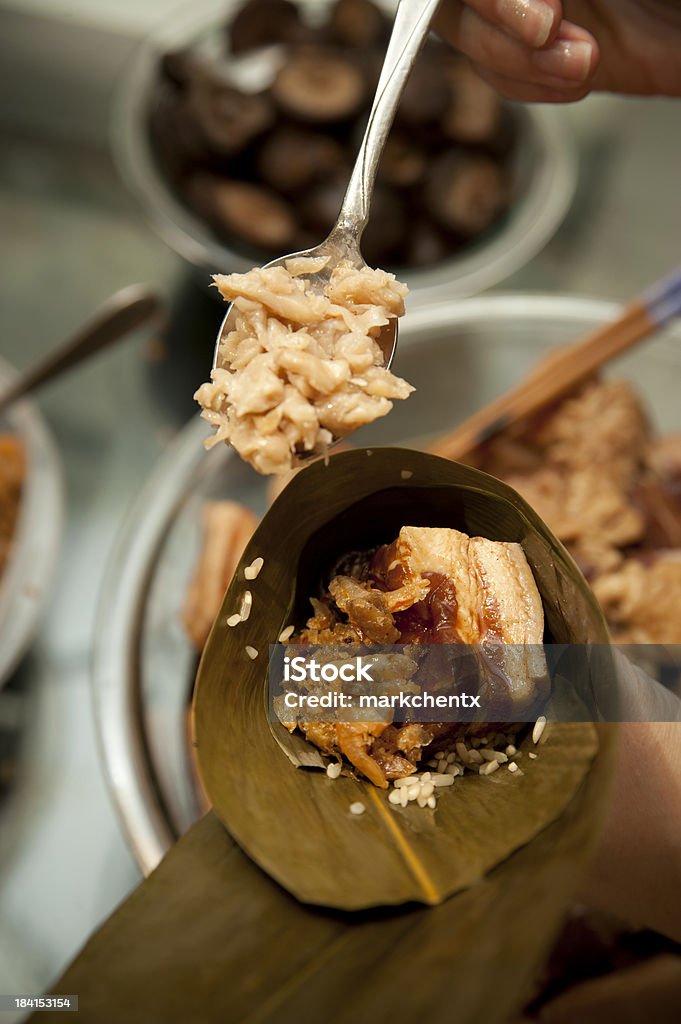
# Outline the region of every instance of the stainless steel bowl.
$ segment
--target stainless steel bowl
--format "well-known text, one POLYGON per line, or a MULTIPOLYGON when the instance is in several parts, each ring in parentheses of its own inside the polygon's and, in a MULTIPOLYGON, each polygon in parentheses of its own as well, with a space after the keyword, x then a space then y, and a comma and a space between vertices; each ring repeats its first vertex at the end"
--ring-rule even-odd
MULTIPOLYGON (((179 621, 186 588, 200 545, 200 507, 207 498, 232 498, 261 512, 265 506, 265 482, 223 446, 206 454, 201 443, 209 429, 198 419, 189 424, 161 460, 122 530, 108 569, 100 603, 93 672, 94 707, 105 771, 131 849, 144 873, 151 872, 176 837, 186 830, 201 812, 191 770, 186 729, 186 714, 196 661, 179 621)), ((617 305, 590 299, 521 295, 439 302, 412 310, 403 323, 397 370, 418 388, 408 402, 398 404, 389 416, 363 431, 357 443, 375 444, 398 443, 445 431, 515 380, 549 347, 567 342, 615 316, 617 305)), ((681 378, 681 324, 677 324, 615 364, 610 372, 634 380, 660 430, 680 429, 678 395, 681 378)))
MULTIPOLYGON (((0 419, 0 432, 15 434, 23 444, 27 462, 16 530, 7 566, 0 580, 0 688, 6 680, 27 648, 38 627, 56 564, 61 536, 63 515, 63 492, 60 462, 49 431, 38 409, 30 400, 14 403, 0 419)), ((8 386, 18 375, 6 362, 0 360, 0 388, 8 386)))
MULTIPOLYGON (((179 200, 160 171, 154 154, 148 127, 149 111, 157 88, 159 61, 165 52, 192 44, 207 54, 216 54, 221 36, 217 28, 240 4, 240 0, 199 0, 172 13, 139 48, 122 78, 113 108, 112 139, 114 155, 123 180, 137 198, 156 231, 175 252, 206 274, 218 272, 244 272, 252 266, 251 260, 217 240, 208 226, 179 200)), ((510 276, 540 251, 557 230, 570 205, 577 182, 577 161, 571 131, 563 113, 558 108, 513 106, 519 134, 514 171, 516 200, 500 225, 470 250, 433 266, 406 271, 401 274, 413 292, 444 288, 448 297, 460 297, 477 293, 510 276)), ((314 13, 329 0, 309 0, 303 5, 314 13)))

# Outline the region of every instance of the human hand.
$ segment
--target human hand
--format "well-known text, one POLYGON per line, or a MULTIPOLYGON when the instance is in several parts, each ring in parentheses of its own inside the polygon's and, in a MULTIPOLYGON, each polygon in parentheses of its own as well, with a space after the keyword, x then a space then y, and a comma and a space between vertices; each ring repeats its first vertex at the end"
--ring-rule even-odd
POLYGON ((594 90, 639 94, 681 96, 681 0, 507 0, 443 0, 433 26, 443 38, 469 57, 483 78, 509 99, 530 102, 575 102, 594 90))
MULTIPOLYGON (((613 787, 604 829, 582 893, 585 902, 631 922, 657 930, 681 942, 681 908, 675 895, 681 889, 681 699, 644 673, 626 658, 621 650, 596 645, 590 653, 596 703, 607 713, 617 715, 621 721, 618 754, 613 787), (612 677, 606 666, 611 656, 615 658, 617 685, 614 704, 609 693, 612 677)), ((657 656, 660 665, 679 667, 679 647, 670 646, 666 655, 664 645, 639 645, 637 650, 645 657, 649 646, 651 658, 657 656)))

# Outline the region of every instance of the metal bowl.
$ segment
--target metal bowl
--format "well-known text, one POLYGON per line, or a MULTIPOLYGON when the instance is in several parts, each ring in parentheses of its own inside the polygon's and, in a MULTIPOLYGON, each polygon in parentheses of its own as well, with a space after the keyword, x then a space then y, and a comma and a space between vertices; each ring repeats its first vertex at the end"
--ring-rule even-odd
MULTIPOLYGON (((224 24, 226 16, 240 5, 240 0, 202 0, 182 8, 170 17, 139 47, 122 79, 114 103, 112 123, 112 148, 121 176, 142 207, 161 238, 182 257, 207 275, 216 272, 244 272, 252 267, 252 260, 217 239, 208 226, 180 201, 159 169, 149 132, 149 113, 157 89, 160 57, 169 50, 194 45, 207 54, 216 54, 221 36, 217 26, 224 24)), ((559 108, 512 106, 518 134, 514 172, 515 201, 501 223, 467 251, 432 266, 399 272, 413 292, 446 287, 448 297, 461 297, 479 292, 510 276, 538 253, 555 233, 570 206, 577 182, 577 159, 569 125, 559 108)), ((329 0, 309 0, 303 5, 313 13, 329 0)))
MULTIPOLYGON (((15 434, 24 445, 27 463, 18 519, 8 562, 0 580, 0 688, 6 680, 26 650, 38 627, 56 564, 62 531, 63 509, 63 493, 61 469, 56 449, 48 429, 36 406, 32 402, 24 400, 13 405, 0 418, 0 432, 15 434)), ((5 362, 0 360, 0 389, 10 384, 18 374, 5 362)))
MULTIPOLYGON (((188 702, 197 661, 180 625, 180 610, 200 544, 200 507, 207 498, 232 498, 262 513, 266 504, 266 482, 224 447, 205 453, 201 443, 209 430, 201 420, 191 421, 159 463, 121 532, 107 572, 99 609, 93 672, 94 707, 105 771, 132 852, 144 873, 152 871, 173 842, 201 813, 191 765, 186 727, 188 702)), ((412 310, 402 325, 397 371, 417 386, 415 394, 383 420, 355 435, 359 444, 394 444, 444 432, 518 378, 549 347, 565 343, 614 317, 618 308, 614 303, 566 297, 502 295, 455 302, 445 301, 412 310)), ((648 403, 660 430, 679 430, 678 390, 681 379, 681 324, 677 324, 619 361, 610 372, 631 379, 648 403)))

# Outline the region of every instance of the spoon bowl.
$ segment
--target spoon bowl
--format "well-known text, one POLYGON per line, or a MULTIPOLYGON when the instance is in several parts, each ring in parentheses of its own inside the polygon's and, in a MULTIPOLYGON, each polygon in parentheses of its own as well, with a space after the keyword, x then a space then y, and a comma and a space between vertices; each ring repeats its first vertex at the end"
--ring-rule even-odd
MULTIPOLYGON (((280 257, 264 265, 263 269, 284 266, 291 259, 328 257, 328 262, 321 270, 309 275, 303 275, 302 279, 309 283, 312 289, 317 292, 323 292, 328 283, 332 269, 342 260, 351 260, 353 266, 360 270, 367 265, 357 249, 351 258, 350 249, 340 245, 333 232, 325 241, 318 246, 280 257)), ((383 355, 382 365, 389 370, 392 365, 397 347, 398 331, 398 318, 391 318, 375 339, 383 355)), ((236 316, 233 303, 230 303, 219 329, 214 352, 213 369, 227 365, 220 357, 220 350, 228 334, 234 329, 236 316)), ((315 453, 307 453, 308 458, 315 453)))

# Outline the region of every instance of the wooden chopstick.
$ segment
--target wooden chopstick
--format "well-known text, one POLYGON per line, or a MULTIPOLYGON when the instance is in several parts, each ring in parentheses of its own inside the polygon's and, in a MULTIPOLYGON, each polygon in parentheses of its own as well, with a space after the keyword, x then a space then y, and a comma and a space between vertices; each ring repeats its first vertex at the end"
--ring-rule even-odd
POLYGON ((621 315, 613 322, 597 329, 573 344, 563 347, 541 360, 523 381, 486 405, 433 445, 430 450, 435 454, 452 459, 459 459, 513 424, 541 410, 573 389, 614 358, 631 348, 681 312, 681 266, 674 273, 650 289, 642 296, 625 307, 621 315))

